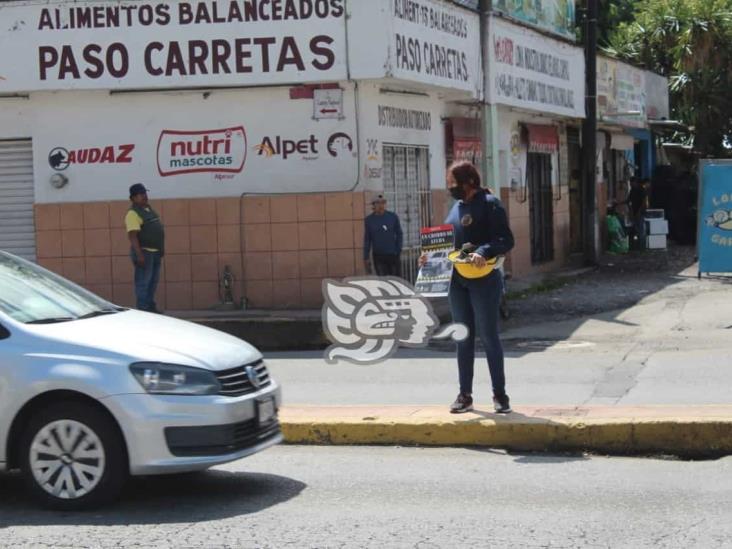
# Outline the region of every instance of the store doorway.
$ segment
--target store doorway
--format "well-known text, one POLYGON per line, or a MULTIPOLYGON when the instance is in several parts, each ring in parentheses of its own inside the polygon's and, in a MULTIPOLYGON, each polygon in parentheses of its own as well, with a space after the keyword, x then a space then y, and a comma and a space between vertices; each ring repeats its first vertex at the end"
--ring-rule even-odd
POLYGON ((428 147, 386 144, 383 147, 383 172, 384 196, 387 201, 387 209, 398 214, 404 237, 402 256, 402 276, 408 281, 414 284, 417 274, 417 264, 420 253, 420 228, 432 225, 431 214, 432 210, 429 171, 429 151, 428 147))
POLYGON ((581 147, 579 134, 579 130, 575 128, 567 128, 569 184, 570 231, 570 253, 581 253, 583 249, 582 205, 582 168, 581 147))
POLYGON ((528 176, 530 221, 531 255, 532 265, 550 261, 554 259, 553 202, 553 194, 551 172, 551 155, 542 153, 528 153, 528 176))

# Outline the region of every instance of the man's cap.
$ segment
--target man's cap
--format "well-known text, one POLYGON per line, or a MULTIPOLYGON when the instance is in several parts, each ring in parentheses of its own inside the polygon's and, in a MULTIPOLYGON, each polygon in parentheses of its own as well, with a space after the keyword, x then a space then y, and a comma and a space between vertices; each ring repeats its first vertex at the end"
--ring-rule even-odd
POLYGON ((386 202, 386 199, 382 196, 384 195, 379 195, 374 199, 372 201, 372 205, 373 205, 380 202, 386 202))
POLYGON ((137 183, 132 185, 129 189, 130 196, 134 196, 138 194, 147 193, 148 191, 145 186, 141 183, 137 183))

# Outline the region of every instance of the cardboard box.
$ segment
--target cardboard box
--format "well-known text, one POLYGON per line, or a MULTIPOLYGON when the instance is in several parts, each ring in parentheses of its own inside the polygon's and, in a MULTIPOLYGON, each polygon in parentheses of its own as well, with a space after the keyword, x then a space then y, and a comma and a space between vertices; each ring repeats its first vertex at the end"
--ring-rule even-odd
POLYGON ((666 235, 650 235, 646 237, 646 245, 647 249, 667 249, 666 235))
POLYGON ((647 219, 663 219, 665 216, 665 211, 662 209, 647 209, 645 212, 644 217, 647 219))
POLYGON ((646 235, 664 235, 668 234, 668 222, 664 219, 646 218, 646 235))

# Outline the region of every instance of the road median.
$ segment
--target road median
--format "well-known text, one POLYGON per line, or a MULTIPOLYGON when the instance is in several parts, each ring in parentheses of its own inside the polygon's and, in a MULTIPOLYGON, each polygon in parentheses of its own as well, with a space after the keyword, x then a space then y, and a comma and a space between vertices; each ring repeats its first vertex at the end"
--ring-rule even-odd
POLYGON ((331 445, 408 445, 431 446, 473 446, 499 448, 515 451, 548 451, 552 452, 583 451, 613 455, 667 454, 691 458, 710 458, 732 454, 732 406, 710 406, 689 407, 671 406, 642 406, 630 407, 608 406, 560 406, 518 407, 511 415, 498 415, 487 409, 477 409, 471 413, 456 415, 448 413, 444 406, 288 406, 281 410, 282 429, 287 443, 331 445))

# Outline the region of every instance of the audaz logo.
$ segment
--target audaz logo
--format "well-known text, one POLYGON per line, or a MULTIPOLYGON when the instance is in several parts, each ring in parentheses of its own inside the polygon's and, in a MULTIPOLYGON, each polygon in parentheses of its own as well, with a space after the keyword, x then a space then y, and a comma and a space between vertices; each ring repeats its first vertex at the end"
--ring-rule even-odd
POLYGON ((325 360, 331 364, 343 359, 359 364, 372 364, 388 359, 400 346, 411 347, 425 347, 431 339, 450 339, 461 341, 468 337, 468 328, 462 324, 452 324, 435 333, 439 326, 439 322, 428 299, 420 295, 403 280, 396 278, 361 277, 345 279, 342 283, 331 280, 323 280, 323 292, 325 299, 322 321, 325 332, 333 344, 325 351, 325 360))
POLYGON ((135 149, 135 144, 126 144, 124 145, 86 148, 69 150, 63 147, 56 147, 51 150, 48 157, 50 167, 54 170, 63 171, 73 164, 121 164, 130 163, 134 160, 132 154, 135 149))
POLYGON ((241 126, 223 129, 195 131, 165 130, 161 133, 158 143, 157 154, 158 168, 160 175, 165 177, 174 175, 206 172, 211 173, 240 173, 243 169, 246 161, 247 151, 247 141, 245 129, 241 126))

